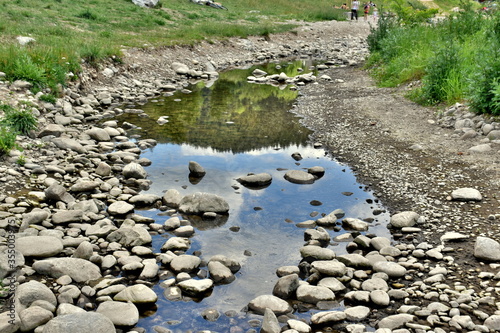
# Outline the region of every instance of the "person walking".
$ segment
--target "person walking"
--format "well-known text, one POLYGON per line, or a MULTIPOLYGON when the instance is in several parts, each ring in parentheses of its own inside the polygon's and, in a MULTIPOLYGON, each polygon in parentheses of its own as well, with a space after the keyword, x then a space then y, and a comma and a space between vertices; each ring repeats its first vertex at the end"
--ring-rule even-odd
POLYGON ((358 20, 358 11, 360 3, 358 0, 353 0, 351 3, 351 20, 355 20, 354 19, 358 20))
POLYGON ((364 20, 366 21, 368 20, 368 16, 370 9, 371 6, 370 5, 367 1, 364 5, 364 20))

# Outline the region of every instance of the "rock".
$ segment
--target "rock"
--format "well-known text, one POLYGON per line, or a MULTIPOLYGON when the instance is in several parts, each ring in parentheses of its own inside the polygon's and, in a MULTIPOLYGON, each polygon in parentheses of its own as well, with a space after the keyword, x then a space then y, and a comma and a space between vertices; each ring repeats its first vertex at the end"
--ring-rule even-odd
POLYGON ((168 189, 164 194, 162 198, 162 202, 167 206, 175 208, 178 208, 182 198, 182 196, 177 190, 173 189, 168 189))
POLYGON ((480 260, 493 261, 493 262, 500 261, 500 243, 490 238, 486 237, 480 237, 477 237, 474 249, 474 256, 480 260))
POLYGON ((300 170, 291 170, 285 173, 284 177, 285 179, 292 183, 301 184, 312 184, 316 180, 315 176, 307 172, 300 170))
POLYGON ((248 303, 249 309, 259 314, 264 314, 267 307, 277 315, 280 315, 290 313, 293 311, 292 307, 285 301, 275 296, 271 295, 260 295, 248 303))
POLYGON ((64 126, 57 124, 48 124, 38 133, 37 138, 41 138, 45 136, 53 136, 57 137, 61 136, 61 134, 65 132, 65 130, 64 126))
POLYGON ((213 288, 213 281, 210 279, 200 279, 202 280, 189 279, 178 283, 179 288, 183 291, 189 295, 197 296, 201 295, 205 293, 213 288))
POLYGON ((73 196, 68 193, 66 189, 62 185, 55 183, 54 183, 44 190, 45 196, 48 201, 55 201, 53 202, 61 201, 67 203, 74 202, 75 200, 73 196))
POLYGON ((26 309, 25 309, 19 313, 20 323, 20 328, 22 332, 30 331, 46 323, 53 318, 52 312, 45 309, 39 306, 32 306, 26 309))
POLYGON ((269 186, 272 182, 272 177, 270 174, 266 173, 260 173, 258 174, 250 174, 236 179, 238 182, 244 186, 251 188, 256 188, 260 189, 269 186))
POLYGON ((382 290, 374 290, 370 292, 370 299, 374 304, 378 306, 385 307, 389 305, 390 303, 390 298, 386 291, 382 290))
POLYGON ((241 264, 237 261, 227 257, 223 255, 215 255, 210 258, 209 262, 216 261, 220 262, 221 263, 225 266, 229 268, 233 274, 237 272, 241 269, 241 264))
POLYGON ((499 330, 500 326, 500 315, 493 315, 484 320, 484 326, 485 326, 491 330, 489 331, 492 331, 499 330))
POLYGON ((91 192, 93 191, 100 186, 100 183, 96 181, 78 181, 78 182, 71 186, 70 188, 70 192, 78 192, 76 193, 85 192, 91 192))
POLYGON ((18 332, 20 326, 20 322, 18 314, 15 311, 12 315, 7 309, 7 311, 0 313, 0 332, 5 333, 13 333, 18 332))
MULTIPOLYGON (((306 323, 300 320, 293 319, 289 319, 287 322, 287 324, 290 329, 295 331, 295 333, 310 333, 312 330, 312 328, 306 323)), ((293 332, 288 332, 291 333, 293 332)))
POLYGON ((171 269, 173 269, 175 273, 184 272, 191 272, 196 269, 197 269, 201 262, 201 260, 199 257, 191 255, 180 255, 174 258, 173 258, 170 264, 171 269))
POLYGON ((347 266, 359 269, 371 269, 372 267, 372 263, 366 258, 359 254, 344 254, 346 255, 341 255, 336 258, 339 261, 343 263, 347 266))
POLYGON ((159 196, 154 194, 139 194, 131 197, 128 201, 130 203, 136 206, 145 206, 149 207, 153 206, 158 202, 162 200, 163 199, 159 196))
POLYGON ((190 176, 197 177, 201 177, 205 176, 206 172, 204 168, 198 163, 194 161, 189 161, 189 163, 188 168, 190 172, 190 176))
POLYGON ((32 267, 37 273, 50 276, 54 278, 58 278, 64 275, 68 275, 76 282, 85 282, 99 279, 101 276, 100 270, 98 266, 86 260, 78 258, 52 258, 38 261, 35 262, 32 267))
POLYGON ((208 269, 210 274, 210 278, 215 281, 213 282, 220 283, 230 283, 235 280, 235 276, 233 274, 230 269, 220 262, 218 261, 210 261, 208 264, 208 269))
POLYGON ((459 241, 463 241, 468 239, 470 237, 467 235, 456 232, 446 232, 443 236, 439 237, 442 242, 450 241, 449 242, 459 241))
POLYGON ((326 287, 334 292, 340 292, 346 289, 345 285, 337 279, 334 277, 327 277, 320 280, 317 285, 320 286, 326 287))
POLYGON ((481 193, 477 190, 472 188, 462 188, 454 190, 451 194, 451 196, 452 200, 459 201, 481 201, 482 197, 481 193))
POLYGON ((20 36, 16 37, 16 39, 19 44, 19 45, 24 46, 28 44, 34 43, 36 40, 34 38, 30 37, 23 36, 20 36))
POLYGON ((123 168, 122 173, 126 180, 127 179, 133 178, 136 179, 143 179, 147 178, 147 173, 145 169, 139 164, 134 162, 132 162, 128 164, 123 168))
POLYGON ((110 215, 125 215, 134 211, 134 206, 124 201, 116 201, 109 205, 107 210, 110 215))
POLYGON ((314 269, 318 271, 321 275, 326 276, 335 277, 339 277, 343 276, 346 272, 347 270, 346 265, 341 262, 337 260, 317 260, 319 261, 314 261, 311 265, 314 269))
POLYGON ((82 312, 80 313, 75 313, 66 315, 58 316, 48 322, 43 328, 42 333, 90 333, 88 332, 97 333, 116 333, 115 327, 109 318, 101 314, 93 312, 82 312))
POLYGON ((345 320, 347 316, 344 312, 340 311, 323 311, 325 312, 320 312, 316 313, 311 316, 311 322, 315 325, 323 325, 329 323, 334 323, 339 322, 345 320))
POLYGON ((217 195, 208 193, 197 192, 190 195, 184 196, 179 204, 179 211, 186 214, 200 215, 206 212, 212 212, 220 214, 227 214, 229 210, 229 206, 227 202, 221 197, 217 195))
POLYGON ((150 288, 143 284, 135 284, 137 285, 130 286, 121 291, 112 298, 116 301, 131 302, 137 304, 153 303, 157 301, 157 296, 155 292, 150 288))
POLYGON ((418 220, 420 217, 420 215, 414 212, 410 211, 406 211, 399 213, 392 216, 390 220, 390 224, 394 227, 396 228, 411 227, 416 224, 418 220))
MULTIPOLYGON (((175 72, 176 73, 180 75, 185 75, 189 73, 189 68, 187 65, 177 62, 173 62, 171 66, 172 66, 172 68, 175 72)), ((134 0, 137 1, 143 1, 141 0, 134 0)))
POLYGON ((23 255, 20 251, 14 249, 10 249, 6 247, 0 250, 0 281, 2 280, 12 272, 14 272, 25 265, 25 259, 23 255), (14 258, 11 256, 14 255, 14 258))
POLYGON ((15 308, 18 313, 31 306, 32 303, 36 301, 45 301, 51 304, 55 307, 57 305, 57 301, 55 296, 51 290, 45 285, 35 280, 30 281, 19 285, 16 290, 14 302, 15 308))
POLYGON ((316 286, 305 284, 300 284, 296 291, 297 300, 307 303, 316 304, 322 301, 333 301, 335 298, 334 292, 326 287, 320 286, 316 286))
POLYGON ((306 245, 300 249, 300 253, 303 259, 309 258, 317 260, 330 260, 335 258, 336 256, 334 251, 330 249, 317 246, 310 245, 306 245))
POLYGON ((295 298, 297 288, 299 287, 299 277, 296 273, 284 276, 278 279, 273 289, 273 295, 285 300, 295 298))
POLYGON ((369 224, 359 219, 351 218, 346 218, 342 220, 342 226, 347 230, 364 231, 368 230, 369 226, 369 224))
POLYGON ((144 227, 128 224, 124 222, 120 228, 110 233, 105 239, 111 242, 117 242, 122 245, 126 247, 139 246, 152 243, 152 238, 148 231, 144 227))
POLYGON ((413 321, 414 317, 413 315, 407 314, 397 314, 395 315, 391 315, 386 317, 379 321, 378 325, 378 328, 387 328, 393 330, 399 328, 404 327, 406 323, 413 321))
POLYGON ((349 321, 362 321, 366 319, 369 315, 371 311, 371 309, 365 306, 356 306, 348 308, 347 308, 343 311, 346 315, 346 319, 349 321))
POLYGON ((63 249, 62 241, 58 238, 50 236, 29 236, 16 239, 16 250, 20 251, 24 256, 28 257, 43 258, 55 256, 60 253, 63 249))
POLYGON ((260 332, 263 333, 279 333, 281 332, 281 328, 277 318, 274 312, 268 308, 266 308, 264 312, 264 316, 262 326, 260 332))
POLYGON ((83 241, 77 248, 73 254, 74 259, 75 258, 79 258, 83 259, 88 260, 92 257, 93 253, 93 247, 91 243, 87 241, 83 241))
POLYGON ((129 302, 126 303, 122 302, 112 301, 108 301, 100 304, 96 310, 96 313, 100 313, 110 319, 113 324, 119 326, 133 326, 138 323, 139 319, 139 312, 137 308, 133 303, 129 302))
POLYGON ((91 129, 85 131, 85 133, 89 135, 91 138, 99 142, 104 142, 112 140, 108 132, 105 130, 101 128, 96 127, 92 127, 91 129))
POLYGON ((50 141, 55 144, 59 149, 68 150, 74 151, 80 154, 84 154, 87 153, 87 149, 81 144, 77 141, 73 139, 65 137, 59 137, 51 139, 53 140, 50 141))
POLYGON ((62 210, 64 211, 59 211, 53 214, 51 218, 52 222, 52 223, 56 224, 77 223, 81 222, 83 219, 83 211, 81 210, 62 210))
POLYGON ((388 262, 378 261, 380 262, 376 262, 373 266, 374 271, 379 272, 383 272, 387 274, 388 276, 392 278, 397 277, 401 277, 405 275, 407 270, 402 266, 397 263, 393 262, 388 262))

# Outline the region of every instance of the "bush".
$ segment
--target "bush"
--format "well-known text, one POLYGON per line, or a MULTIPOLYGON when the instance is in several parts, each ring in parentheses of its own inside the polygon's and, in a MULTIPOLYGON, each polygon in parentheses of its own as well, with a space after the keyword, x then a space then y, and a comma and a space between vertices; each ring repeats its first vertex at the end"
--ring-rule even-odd
POLYGON ((14 133, 18 133, 24 135, 28 135, 30 131, 35 130, 37 127, 38 123, 37 119, 29 109, 19 110, 13 108, 7 105, 0 105, 5 114, 4 118, 0 122, 2 124, 10 128, 14 133))
POLYGON ((16 137, 16 133, 13 131, 8 127, 2 124, 0 124, 0 155, 7 154, 15 147, 16 137))

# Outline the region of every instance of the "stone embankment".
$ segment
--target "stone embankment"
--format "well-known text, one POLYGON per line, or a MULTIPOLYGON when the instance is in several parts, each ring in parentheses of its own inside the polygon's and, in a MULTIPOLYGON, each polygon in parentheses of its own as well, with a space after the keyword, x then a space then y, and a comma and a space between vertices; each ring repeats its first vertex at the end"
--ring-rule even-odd
MULTIPOLYGON (((147 166, 152 162, 141 157, 141 152, 155 145, 153 140, 132 141, 127 135, 127 126, 108 119, 122 112, 139 112, 121 105, 145 102, 149 98, 183 89, 189 80, 212 80, 222 68, 295 56, 303 58, 316 57, 328 60, 321 70, 328 71, 332 65, 353 66, 363 61, 368 51, 363 36, 334 35, 339 31, 324 26, 303 28, 291 41, 290 36, 273 39, 243 39, 224 44, 207 44, 189 49, 156 50, 156 58, 145 61, 140 51, 130 52, 123 67, 111 66, 84 73, 78 83, 65 89, 63 96, 54 104, 43 102, 29 92, 26 82, 1 83, 2 100, 17 107, 31 106, 40 122, 40 130, 29 137, 19 137, 19 144, 25 151, 12 151, 0 168, 3 193, 0 197, 0 274, 7 296, 0 318, 0 332, 143 332, 144 328, 136 327, 141 306, 155 303, 160 296, 168 299, 199 298, 220 284, 231 283, 241 266, 223 253, 206 259, 186 254, 193 234, 198 232, 182 214, 196 214, 208 222, 223 218, 229 208, 223 198, 205 192, 183 197, 176 191, 167 189, 163 197, 140 193, 148 187, 147 166), (163 221, 150 219, 135 212, 140 207, 157 207, 169 216, 163 221), (151 249, 152 234, 169 236, 158 254, 151 249), (164 295, 158 296, 151 287, 160 281, 164 295)), ((361 333, 373 326, 381 332, 493 332, 500 327, 499 273, 500 245, 495 237, 475 237, 473 252, 455 254, 453 245, 469 238, 467 233, 445 232, 438 243, 416 242, 405 236, 399 242, 367 233, 369 222, 343 217, 341 210, 307 223, 304 234, 305 246, 299 250, 303 259, 298 265, 277 268, 278 281, 272 295, 262 295, 248 302, 248 310, 263 315, 261 332, 310 332, 322 328, 361 333), (349 254, 337 255, 331 248, 331 242, 348 242, 349 254), (292 313, 312 308, 319 309, 305 322, 292 313), (477 263, 471 271, 457 264, 459 255, 477 263), (336 239, 331 239, 328 229, 334 227, 346 232, 336 239), (330 311, 340 299, 344 299, 345 309, 330 311)), ((430 224, 429 212, 404 211, 391 216, 391 228, 401 235, 420 235, 430 224)), ((483 200, 481 193, 472 188, 456 188, 449 200, 468 203, 483 200)), ((319 80, 304 80, 319 85, 346 82, 326 73, 319 80)), ((481 131, 489 135, 499 130, 498 124, 484 120, 481 131)), ((208 309, 201 315, 208 320, 218 320, 217 309, 208 309)), ((283 76, 267 78, 270 83, 289 80, 283 76)), ((242 326, 224 328, 231 332, 243 332, 242 326)), ((189 171, 204 172, 193 162, 189 171)), ((157 326, 155 332, 170 332, 169 328, 157 326)), ((493 222, 500 217, 492 213, 493 222)))

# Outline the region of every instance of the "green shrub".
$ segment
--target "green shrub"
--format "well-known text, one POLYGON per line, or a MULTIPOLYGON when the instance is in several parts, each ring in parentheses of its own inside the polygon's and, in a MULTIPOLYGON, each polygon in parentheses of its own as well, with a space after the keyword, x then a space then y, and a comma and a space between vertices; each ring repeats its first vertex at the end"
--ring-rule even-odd
POLYGON ((18 133, 23 135, 27 135, 31 131, 37 129, 38 124, 37 118, 33 114, 30 109, 17 110, 9 106, 1 106, 5 114, 3 119, 0 122, 14 131, 14 133, 18 133))
POLYGON ((2 124, 0 124, 0 155, 7 154, 15 147, 16 139, 16 133, 11 129, 8 127, 2 124))

